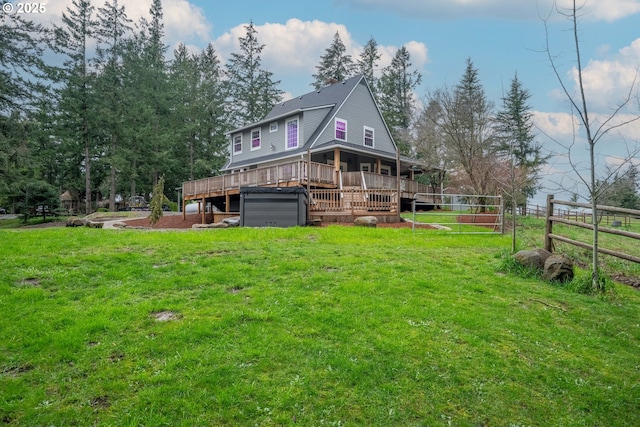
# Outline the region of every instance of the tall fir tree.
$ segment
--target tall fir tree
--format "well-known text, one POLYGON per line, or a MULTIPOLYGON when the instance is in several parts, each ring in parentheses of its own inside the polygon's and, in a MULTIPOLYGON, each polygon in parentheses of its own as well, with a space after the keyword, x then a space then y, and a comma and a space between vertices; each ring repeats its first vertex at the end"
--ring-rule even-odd
MULTIPOLYGON (((225 74, 213 45, 210 43, 203 51, 198 58, 198 63, 200 75, 199 92, 199 102, 202 107, 204 117, 200 124, 199 141, 202 153, 200 159, 196 159, 194 166, 194 177, 201 178, 217 174, 226 162, 228 143, 225 133, 230 130, 229 117, 225 101, 225 74)), ((274 96, 273 101, 281 99, 281 92, 275 93, 278 89, 273 85, 274 96)))
MULTIPOLYGON (((0 13, 0 86, 0 205, 7 203, 26 180, 34 177, 33 166, 36 161, 28 143, 33 139, 34 128, 39 128, 34 121, 41 105, 51 103, 50 94, 41 82, 46 77, 44 73, 46 68, 41 58, 45 47, 42 39, 48 34, 43 27, 23 18, 21 15, 0 13)), ((46 180, 47 174, 39 178, 46 180)), ((7 3, 3 0, 0 4, 7 3)))
POLYGON ((508 157, 515 167, 519 169, 522 175, 523 179, 517 190, 524 200, 518 200, 519 206, 536 193, 538 185, 540 168, 546 163, 547 158, 542 155, 542 146, 536 143, 533 131, 533 114, 528 101, 531 95, 522 85, 516 73, 511 82, 509 91, 502 100, 502 106, 496 117, 497 143, 496 149, 498 153, 508 157))
POLYGON ((126 157, 126 152, 121 149, 124 142, 125 111, 124 106, 124 77, 123 58, 131 30, 131 20, 127 18, 125 7, 118 4, 118 0, 107 0, 102 8, 98 8, 96 34, 99 41, 97 50, 96 61, 100 74, 96 84, 100 125, 106 138, 105 159, 109 169, 108 185, 109 203, 109 210, 116 211, 116 196, 118 192, 118 173, 125 167, 126 157))
POLYGON ((62 113, 60 133, 64 139, 71 143, 71 152, 76 153, 76 147, 82 149, 82 162, 76 166, 84 177, 84 187, 85 211, 89 214, 92 210, 92 167, 93 159, 98 153, 92 133, 95 127, 94 94, 94 74, 90 71, 88 43, 94 34, 96 23, 93 17, 94 8, 88 0, 73 0, 72 7, 68 7, 62 16, 62 26, 55 26, 55 47, 56 51, 63 54, 66 58, 59 74, 59 107, 62 113))
POLYGON ((378 67, 378 62, 381 57, 376 40, 372 36, 367 42, 357 61, 355 70, 357 74, 363 74, 375 95, 377 95, 377 89, 378 85, 376 75, 375 77, 375 72, 378 67))
POLYGON ((173 106, 172 113, 172 124, 175 136, 173 149, 175 158, 179 160, 176 165, 176 174, 190 180, 195 179, 194 168, 200 136, 199 129, 203 114, 203 106, 199 97, 200 76, 197 57, 189 53, 185 45, 181 43, 174 52, 174 60, 169 68, 172 96, 171 102, 173 106))
POLYGON ((283 93, 278 87, 281 82, 273 80, 273 74, 262 68, 260 55, 265 45, 258 42, 256 29, 251 21, 245 28, 246 32, 244 37, 239 37, 240 51, 232 53, 227 65, 228 87, 228 94, 230 99, 231 120, 235 127, 260 120, 270 111, 275 104, 281 101, 283 93))
POLYGON ((170 169, 174 160, 170 148, 173 138, 169 117, 171 112, 169 80, 165 55, 167 48, 163 43, 164 31, 162 1, 158 0, 153 0, 149 11, 150 21, 143 19, 140 24, 141 30, 138 35, 137 44, 129 45, 139 48, 140 71, 139 75, 135 76, 138 86, 137 110, 141 112, 138 121, 135 149, 137 150, 132 159, 133 163, 129 167, 134 171, 133 176, 138 177, 140 182, 132 181, 131 185, 132 195, 139 193, 150 194, 152 189, 165 169, 170 169), (142 188, 137 187, 139 183, 142 188))
POLYGON ((415 106, 414 95, 415 90, 422 80, 422 75, 416 70, 411 70, 412 65, 409 52, 404 45, 395 54, 390 65, 383 70, 382 75, 378 83, 378 101, 384 118, 401 152, 406 155, 410 154, 411 148, 410 139, 408 134, 415 106))
MULTIPOLYGON (((0 13, 0 60, 0 117, 10 117, 14 111, 26 111, 41 98, 44 88, 38 81, 44 78, 45 67, 42 57, 45 47, 42 39, 47 36, 47 29, 29 20, 24 19, 22 15, 14 14, 0 13)), ((5 4, 6 0, 0 0, 0 4, 5 4)))
POLYGON ((346 47, 342 41, 339 32, 336 32, 331 45, 326 49, 324 54, 320 57, 320 64, 315 67, 317 72, 312 75, 314 81, 312 85, 315 89, 319 89, 324 86, 335 82, 339 82, 355 75, 356 67, 351 56, 346 53, 346 47))

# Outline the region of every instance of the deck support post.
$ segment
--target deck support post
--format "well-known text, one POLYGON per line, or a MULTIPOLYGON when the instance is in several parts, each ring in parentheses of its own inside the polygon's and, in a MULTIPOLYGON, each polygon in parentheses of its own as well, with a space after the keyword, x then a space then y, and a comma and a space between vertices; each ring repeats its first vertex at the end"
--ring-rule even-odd
POLYGON ((228 192, 225 192, 225 212, 228 213, 230 212, 230 196, 228 192))
POLYGON ((400 151, 397 147, 396 168, 396 204, 397 218, 397 222, 401 222, 401 214, 400 210, 401 206, 401 195, 400 190, 401 192, 400 170, 401 166, 400 157, 400 151))
POLYGON ((203 196, 202 201, 202 207, 201 220, 201 224, 205 224, 206 223, 205 216, 206 209, 205 202, 206 204, 206 200, 203 196))

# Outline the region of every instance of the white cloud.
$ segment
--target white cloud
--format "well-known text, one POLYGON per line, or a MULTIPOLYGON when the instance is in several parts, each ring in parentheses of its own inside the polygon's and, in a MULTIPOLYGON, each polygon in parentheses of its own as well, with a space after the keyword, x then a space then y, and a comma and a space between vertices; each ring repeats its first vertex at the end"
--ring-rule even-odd
MULTIPOLYGON (((507 0, 417 0, 339 0, 340 3, 349 4, 357 8, 368 10, 378 9, 405 16, 424 19, 450 19, 480 16, 507 19, 539 19, 540 14, 545 16, 553 10, 554 0, 521 1, 507 0)), ((589 20, 601 20, 611 22, 640 12, 640 2, 636 0, 580 0, 579 3, 584 5, 581 11, 589 20)), ((566 8, 572 4, 572 0, 557 0, 559 7, 566 8)))
MULTIPOLYGON (((607 60, 590 60, 583 70, 583 81, 587 98, 591 107, 599 111, 610 111, 628 98, 629 94, 637 96, 640 88, 640 37, 607 60)), ((578 69, 574 67, 569 73, 574 82, 577 94, 578 82, 578 69)))
MULTIPOLYGON (((165 0, 162 2, 163 8, 163 19, 165 34, 165 44, 172 45, 181 42, 195 41, 197 40, 206 42, 210 39, 211 27, 201 9, 193 5, 187 0, 165 0)), ((39 15, 35 14, 31 15, 34 21, 47 25, 53 24, 61 25, 62 13, 66 11, 67 7, 72 7, 72 0, 44 0, 46 13, 39 15)), ((149 19, 149 10, 152 4, 152 0, 119 0, 119 6, 124 6, 128 17, 136 23, 143 17, 149 19)), ((96 11, 104 5, 104 0, 90 0, 96 11)))
POLYGON ((566 140, 573 137, 578 126, 577 118, 568 113, 552 113, 548 112, 534 111, 535 123, 536 128, 553 139, 559 139, 566 140))
MULTIPOLYGON (((611 22, 640 12, 640 2, 637 0, 579 0, 577 4, 585 4, 580 14, 588 19, 611 22)), ((558 2, 560 7, 567 9, 572 7, 572 0, 563 0, 558 2)))
MULTIPOLYGON (((261 58, 264 67, 270 71, 281 76, 302 74, 311 77, 322 56, 333 41, 334 36, 337 31, 348 53, 356 62, 364 46, 356 42, 344 25, 333 23, 328 23, 316 20, 308 21, 292 18, 283 24, 277 23, 267 23, 263 25, 254 25, 259 43, 265 45, 261 58)), ((221 56, 227 58, 231 52, 237 52, 239 48, 239 38, 246 35, 245 23, 235 27, 215 40, 214 45, 221 56)), ((420 70, 428 61, 428 50, 424 43, 409 40, 405 45, 410 53, 413 66, 420 70)), ((398 48, 394 46, 377 45, 381 56, 379 67, 389 65, 398 48)))

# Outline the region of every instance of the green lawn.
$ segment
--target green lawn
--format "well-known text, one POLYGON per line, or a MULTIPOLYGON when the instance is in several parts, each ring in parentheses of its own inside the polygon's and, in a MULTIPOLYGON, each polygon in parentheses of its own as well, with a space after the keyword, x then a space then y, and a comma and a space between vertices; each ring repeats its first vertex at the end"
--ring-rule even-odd
POLYGON ((318 228, 161 231, 79 229, 0 230, 0 424, 25 426, 78 425, 289 426, 640 426, 640 293, 620 285, 606 298, 577 294, 532 278, 524 279, 498 270, 510 245, 509 236, 452 235, 436 231, 412 233, 410 229, 318 228), (160 312, 172 312, 173 320, 156 321, 160 312))

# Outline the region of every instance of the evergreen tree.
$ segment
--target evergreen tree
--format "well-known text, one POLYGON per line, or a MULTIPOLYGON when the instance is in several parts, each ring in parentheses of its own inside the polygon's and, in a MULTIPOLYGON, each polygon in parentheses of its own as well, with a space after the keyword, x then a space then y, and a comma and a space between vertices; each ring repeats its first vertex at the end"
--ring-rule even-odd
POLYGON ((44 223, 46 219, 47 214, 55 212, 60 204, 60 195, 57 188, 44 181, 35 179, 27 179, 25 182, 21 183, 16 192, 12 194, 11 202, 16 212, 22 214, 25 222, 33 215, 42 215, 44 223))
POLYGON ((384 118, 395 140, 403 154, 409 154, 411 148, 408 133, 414 108, 414 90, 421 83, 422 75, 416 70, 411 71, 410 53, 404 46, 396 52, 390 65, 384 69, 378 84, 378 101, 384 118))
POLYGON ((123 56, 123 82, 123 93, 124 97, 123 108, 125 112, 123 142, 119 151, 125 160, 123 167, 123 174, 128 180, 126 189, 124 182, 118 182, 118 188, 126 194, 133 196, 137 195, 137 189, 142 186, 143 174, 139 166, 143 164, 145 156, 144 145, 147 140, 144 129, 148 128, 150 109, 146 100, 143 95, 147 93, 145 84, 146 74, 143 38, 140 32, 136 32, 133 37, 127 40, 123 56))
POLYGON ((372 36, 367 42, 357 62, 356 69, 356 73, 364 75, 374 94, 378 85, 375 76, 375 71, 378 65, 381 55, 378 50, 378 44, 372 36))
POLYGON ((107 0, 102 8, 99 8, 97 16, 98 22, 96 33, 100 42, 97 51, 96 63, 100 69, 100 77, 97 81, 96 88, 97 98, 101 104, 97 107, 99 113, 100 125, 105 135, 107 145, 105 158, 109 168, 108 188, 109 200, 109 210, 116 211, 116 202, 118 171, 122 170, 126 161, 125 153, 119 149, 123 142, 125 120, 123 75, 124 71, 122 61, 126 47, 127 36, 131 29, 130 25, 132 21, 127 18, 124 6, 118 6, 118 0, 107 0))
POLYGON ((198 58, 190 54, 184 44, 180 44, 174 52, 174 60, 170 67, 170 79, 173 96, 171 101, 173 106, 172 117, 175 138, 173 147, 174 155, 179 161, 176 166, 176 174, 190 180, 195 179, 194 169, 199 141, 199 132, 204 113, 204 106, 199 94, 200 78, 198 58))
POLYGON ((604 189, 602 192, 599 203, 605 205, 619 207, 629 209, 640 209, 640 174, 636 165, 630 165, 624 173, 615 173, 611 174, 612 177, 609 183, 599 183, 599 186, 604 189))
MULTIPOLYGON (((38 109, 38 103, 50 101, 49 94, 40 82, 44 77, 45 67, 42 60, 44 45, 41 40, 47 32, 40 26, 23 19, 21 15, 0 13, 0 96, 0 205, 10 201, 26 179, 33 179, 35 162, 30 145, 36 127, 32 116, 38 109)), ((0 4, 7 3, 0 0, 0 4)))
MULTIPOLYGON (((26 111, 42 94, 43 88, 37 81, 43 77, 44 64, 42 60, 44 46, 40 39, 46 35, 46 30, 41 26, 27 20, 23 19, 21 15, 0 13, 0 72, 0 117, 7 118, 11 116, 14 111, 26 111)), ((5 4, 6 0, 0 0, 0 4, 5 4)))
MULTIPOLYGON (((198 94, 201 107, 204 116, 200 124, 199 139, 201 154, 196 156, 193 169, 194 177, 201 178, 217 174, 226 162, 227 156, 228 141, 225 133, 230 130, 228 115, 225 100, 224 71, 221 67, 219 59, 211 43, 209 44, 200 55, 198 59, 200 78, 198 94)), ((281 92, 278 92, 278 100, 281 100, 281 92)), ((272 98, 275 102, 276 97, 272 98)))
POLYGON ((523 179, 511 191, 517 199, 518 206, 524 204, 526 200, 534 195, 537 189, 539 180, 539 171, 542 165, 546 162, 546 158, 541 154, 541 146, 535 142, 535 136, 532 131, 533 127, 533 114, 528 103, 531 94, 523 87, 516 74, 511 82, 510 89, 506 96, 502 99, 503 103, 501 109, 496 116, 497 144, 496 150, 499 154, 507 156, 513 168, 518 168, 523 179))
POLYGON ((60 130, 62 135, 71 145, 71 152, 77 152, 78 147, 82 152, 81 172, 84 176, 85 200, 85 212, 90 213, 92 209, 92 167, 93 159, 97 152, 94 143, 92 132, 95 122, 95 116, 92 102, 95 98, 93 91, 94 75, 90 72, 88 52, 88 43, 94 33, 96 24, 93 18, 94 8, 88 0, 73 0, 72 7, 68 7, 62 17, 63 27, 55 27, 55 45, 56 51, 66 56, 63 67, 59 72, 60 82, 59 107, 62 113, 60 130))
POLYGON ((134 137, 136 141, 135 147, 136 151, 132 159, 135 164, 129 165, 133 171, 133 176, 139 177, 142 185, 142 191, 136 188, 136 181, 131 182, 132 196, 137 192, 150 192, 158 180, 161 174, 161 170, 170 169, 175 160, 172 155, 171 147, 173 136, 170 124, 171 105, 170 101, 171 91, 169 85, 168 72, 165 60, 165 55, 167 48, 162 41, 164 34, 163 13, 161 0, 153 0, 149 13, 151 17, 150 21, 142 20, 137 42, 129 46, 139 48, 137 60, 140 62, 135 67, 140 73, 133 78, 137 85, 137 98, 135 102, 140 113, 134 137))
MULTIPOLYGON (((0 203, 4 203, 15 200, 15 196, 23 185, 26 179, 31 179, 32 174, 31 169, 32 160, 31 153, 27 144, 29 138, 28 123, 21 119, 20 112, 16 110, 6 118, 4 115, 0 117, 0 203)), ((14 205, 11 210, 16 210, 14 205)))
POLYGON ((326 50, 320 59, 320 64, 316 66, 317 73, 312 75, 314 79, 312 85, 315 89, 319 89, 329 83, 334 82, 339 82, 355 75, 356 69, 355 65, 351 56, 346 53, 346 48, 341 39, 339 32, 336 32, 332 43, 326 50))
POLYGON ((150 217, 150 221, 151 225, 155 225, 159 221, 163 215, 163 206, 169 204, 170 200, 165 196, 164 189, 164 176, 161 176, 158 181, 153 187, 153 191, 152 196, 150 203, 150 208, 151 212, 150 217))
POLYGON ((231 114, 231 120, 235 127, 260 120, 270 111, 275 104, 281 101, 283 93, 278 87, 281 81, 274 81, 272 73, 261 68, 261 59, 260 55, 265 45, 258 43, 257 33, 252 22, 245 27, 246 32, 245 37, 239 37, 240 53, 232 53, 227 68, 231 114))

